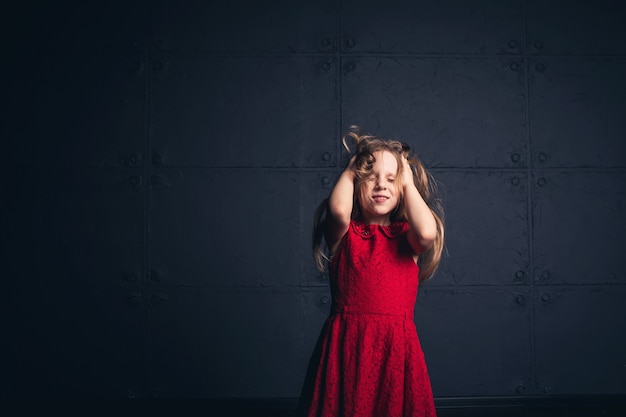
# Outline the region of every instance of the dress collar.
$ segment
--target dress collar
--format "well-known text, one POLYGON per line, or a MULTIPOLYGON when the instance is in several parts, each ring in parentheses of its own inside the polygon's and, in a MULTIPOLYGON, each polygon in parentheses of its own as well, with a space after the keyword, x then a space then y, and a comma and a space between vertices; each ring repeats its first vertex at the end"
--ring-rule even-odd
POLYGON ((390 238, 394 238, 406 231, 407 227, 408 226, 406 222, 395 222, 387 226, 382 226, 374 224, 366 224, 356 220, 352 220, 351 225, 355 233, 359 235, 364 238, 370 238, 374 235, 377 230, 379 230, 385 235, 390 238))

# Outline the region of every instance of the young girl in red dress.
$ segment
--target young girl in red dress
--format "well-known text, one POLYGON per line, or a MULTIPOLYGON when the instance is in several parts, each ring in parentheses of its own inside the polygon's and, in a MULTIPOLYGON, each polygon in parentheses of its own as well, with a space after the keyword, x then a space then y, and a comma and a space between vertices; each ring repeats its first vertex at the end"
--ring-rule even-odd
POLYGON ((443 248, 444 228, 433 192, 434 182, 420 161, 404 143, 363 134, 354 127, 343 138, 343 144, 350 152, 349 139, 353 140, 356 150, 328 197, 317 210, 314 234, 314 256, 318 267, 324 269, 324 259, 328 262, 332 297, 332 308, 310 362, 298 409, 301 415, 312 417, 412 417, 436 416, 429 376, 413 318, 418 284, 431 277, 439 263, 443 248), (327 246, 322 250, 322 238, 327 246))

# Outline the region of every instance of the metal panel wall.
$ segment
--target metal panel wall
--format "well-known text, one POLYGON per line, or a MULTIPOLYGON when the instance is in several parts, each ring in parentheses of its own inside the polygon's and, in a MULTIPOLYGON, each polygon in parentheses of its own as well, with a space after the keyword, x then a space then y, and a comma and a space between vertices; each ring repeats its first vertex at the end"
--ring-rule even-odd
POLYGON ((411 143, 439 181, 446 212, 447 253, 435 278, 421 287, 415 317, 437 397, 626 394, 624 276, 624 148, 626 96, 623 7, 609 1, 392 1, 384 2, 343 0, 228 3, 157 1, 47 3, 31 11, 16 5, 7 11, 19 24, 6 30, 8 59, 1 71, 7 83, 3 97, 0 219, 5 301, 1 306, 6 336, 0 339, 0 396, 236 397, 297 398, 308 361, 331 304, 327 275, 315 270, 310 255, 313 210, 329 191, 347 159, 338 141, 349 124, 411 143))

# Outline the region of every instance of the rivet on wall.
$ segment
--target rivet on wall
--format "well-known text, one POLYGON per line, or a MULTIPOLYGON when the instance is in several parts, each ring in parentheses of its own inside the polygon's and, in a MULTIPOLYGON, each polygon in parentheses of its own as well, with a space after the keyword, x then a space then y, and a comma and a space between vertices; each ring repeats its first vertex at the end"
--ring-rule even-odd
POLYGON ((321 43, 322 49, 331 49, 336 50, 338 45, 338 42, 337 38, 333 38, 327 37, 323 39, 322 38, 321 43))
POLYGON ((521 282, 520 281, 524 280, 525 276, 525 272, 522 270, 518 270, 515 274, 515 279, 513 279, 517 282, 521 282))
POLYGON ((534 42, 534 45, 535 49, 539 50, 543 49, 543 42, 539 40, 538 40, 534 42))
POLYGON ((330 298, 327 296, 322 296, 320 300, 321 304, 324 305, 328 305, 330 302, 330 298))
POLYGON ((345 66, 345 68, 347 72, 351 72, 355 71, 356 67, 356 63, 354 62, 348 62, 345 66))
POLYGON ((509 40, 507 43, 508 48, 512 49, 516 49, 518 45, 517 41, 515 40, 509 40))
POLYGON ((551 275, 550 271, 546 270, 543 270, 541 274, 541 278, 542 280, 546 280, 550 279, 551 275))
POLYGON ((537 156, 539 162, 546 162, 548 158, 547 154, 540 152, 537 156))
POLYGON ((326 187, 326 186, 330 185, 331 181, 329 177, 327 176, 323 176, 321 180, 322 185, 326 187))
POLYGON ((519 177, 514 177, 512 178, 511 179, 511 184, 514 186, 516 186, 520 184, 521 180, 520 181, 519 177))
POLYGON ((177 48, 175 39, 169 38, 165 36, 155 36, 152 43, 157 50, 167 52, 171 52, 176 51, 177 48))
POLYGON ((141 176, 136 175, 134 176, 130 176, 129 178, 129 182, 131 186, 131 188, 135 191, 141 191, 143 180, 141 176))
POLYGON ((135 166, 137 165, 142 161, 141 154, 136 152, 129 155, 125 158, 125 161, 126 165, 131 166, 135 166))
POLYGON ((124 281, 131 284, 136 283, 138 279, 138 274, 135 272, 131 272, 127 274, 126 274, 124 278, 124 281))
POLYGON ((540 187, 542 187, 546 185, 547 184, 547 180, 544 178, 542 177, 537 180, 537 185, 540 187))
POLYGON ((541 300, 546 303, 550 301, 551 300, 551 296, 549 294, 545 293, 541 296, 541 300))
POLYGON ((512 62, 509 64, 509 68, 513 71, 517 72, 519 69, 519 63, 517 62, 512 62))
POLYGON ((541 62, 538 62, 535 66, 535 70, 540 73, 544 72, 546 68, 545 64, 541 62))
POLYGON ((325 62, 321 66, 324 71, 329 71, 332 67, 331 62, 327 62, 329 61, 325 62))
POLYGON ((167 188, 171 186, 171 184, 169 180, 165 175, 159 174, 152 174, 150 180, 152 186, 155 187, 167 188))
POLYGON ((149 280, 156 283, 161 282, 162 278, 162 276, 160 272, 154 269, 151 269, 149 273, 149 280))
POLYGON ((134 292, 129 294, 128 293, 127 300, 131 305, 139 305, 142 301, 142 294, 138 292, 134 292))
POLYGON ((511 156, 511 160, 513 163, 517 163, 520 162, 521 158, 521 155, 518 153, 512 153, 511 156))
POLYGON ((515 301, 518 305, 523 306, 527 305, 526 304, 526 297, 525 297, 522 295, 518 295, 515 297, 515 301))
POLYGON ((167 301, 167 297, 163 295, 157 294, 152 294, 150 297, 150 303, 149 308, 154 308, 162 304, 163 304, 167 301))
POLYGON ((527 391, 526 390, 524 385, 518 385, 516 388, 516 392, 519 394, 523 394, 527 391))
POLYGON ((129 73, 135 76, 139 76, 143 74, 144 70, 144 65, 143 61, 137 59, 133 59, 128 62, 128 69, 129 73))
POLYGON ((331 160, 332 156, 329 152, 324 152, 322 155, 322 160, 327 162, 331 160))
POLYGON ((351 49, 355 47, 356 43, 354 39, 350 38, 346 40, 346 47, 349 49, 351 49))

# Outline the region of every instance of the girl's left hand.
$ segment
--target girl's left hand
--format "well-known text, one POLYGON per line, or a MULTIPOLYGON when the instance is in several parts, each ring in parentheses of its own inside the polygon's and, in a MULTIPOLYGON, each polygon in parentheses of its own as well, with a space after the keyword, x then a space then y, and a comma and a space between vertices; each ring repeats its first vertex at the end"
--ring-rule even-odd
POLYGON ((403 167, 402 165, 402 174, 403 184, 406 185, 414 185, 414 181, 413 172, 407 159, 404 155, 402 158, 403 167))

